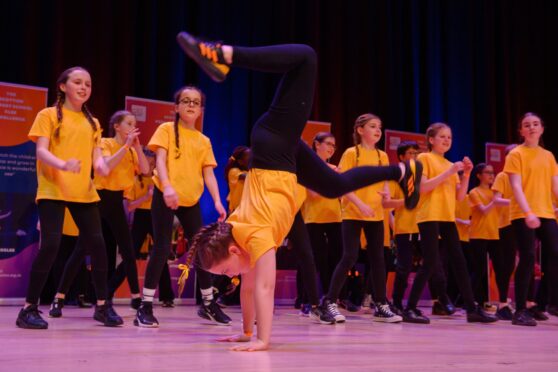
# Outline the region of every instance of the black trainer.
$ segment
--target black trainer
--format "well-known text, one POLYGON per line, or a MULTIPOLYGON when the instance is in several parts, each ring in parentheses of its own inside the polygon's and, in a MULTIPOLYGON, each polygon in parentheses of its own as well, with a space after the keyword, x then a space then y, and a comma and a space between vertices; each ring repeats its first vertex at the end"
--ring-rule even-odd
POLYGON ((195 61, 204 72, 206 72, 209 77, 216 82, 220 82, 224 81, 230 69, 225 63, 220 43, 205 42, 185 32, 180 32, 177 36, 177 42, 186 54, 195 61))
POLYGON ((16 325, 20 328, 29 329, 48 329, 48 324, 40 315, 41 311, 39 310, 37 305, 34 304, 29 306, 25 309, 21 309, 19 313, 16 321, 16 325))
POLYGON ((424 315, 423 314, 419 309, 415 308, 409 308, 404 310, 402 315, 403 321, 404 322, 408 323, 423 324, 428 324, 430 323, 430 319, 424 315))
POLYGON ((545 311, 540 310, 538 306, 536 305, 528 309, 532 316, 536 321, 544 321, 549 320, 549 317, 543 312, 545 311))
POLYGON ((111 304, 107 302, 103 305, 96 305, 94 314, 93 318, 108 327, 115 327, 123 324, 123 320, 114 310, 111 304))
POLYGON ((56 298, 54 298, 49 311, 49 317, 52 318, 58 318, 62 317, 62 309, 64 306, 64 299, 56 298))
POLYGON ((225 325, 227 326, 231 324, 231 318, 224 313, 221 308, 216 302, 217 301, 213 300, 207 306, 203 304, 199 308, 197 313, 199 317, 209 320, 219 325, 225 325))
POLYGON ((537 322, 533 317, 531 313, 528 309, 524 309, 522 310, 518 310, 514 313, 512 321, 513 326, 514 325, 525 326, 536 326, 537 322))
POLYGON ((395 323, 400 322, 404 319, 402 317, 392 312, 389 305, 387 304, 379 304, 377 307, 375 312, 373 316, 373 321, 389 323, 395 323))
POLYGON ((558 306, 554 305, 548 305, 546 309, 548 314, 558 317, 558 306))
POLYGON ((327 313, 329 317, 333 317, 335 319, 336 323, 342 323, 346 321, 346 319, 344 315, 339 312, 338 308, 337 303, 330 300, 325 297, 324 297, 321 302, 320 306, 322 312, 327 313))
POLYGON ((138 310, 140 307, 142 303, 142 301, 141 297, 137 297, 139 298, 132 298, 130 303, 130 307, 135 310, 138 310))
POLYGON ((84 295, 79 295, 77 301, 77 306, 80 308, 92 308, 93 306, 93 304, 86 302, 85 297, 84 295))
POLYGON ((492 323, 498 321, 498 319, 496 316, 489 314, 479 305, 477 305, 473 311, 467 311, 467 322, 471 323, 475 322, 482 323, 492 323))
POLYGON ((137 326, 147 328, 158 328, 159 324, 158 320, 154 317, 153 312, 153 307, 152 302, 142 302, 142 303, 136 314, 136 318, 134 320, 134 325, 137 326))
POLYGON ((172 300, 165 300, 161 302, 161 307, 166 308, 174 308, 174 301, 172 300))
POLYGON ((309 311, 309 315, 310 319, 314 320, 319 323, 322 324, 335 324, 336 322, 335 318, 332 316, 320 306, 312 307, 314 306, 311 306, 309 311))
POLYGON ((456 310, 454 305, 452 304, 444 304, 439 301, 435 301, 433 304, 432 309, 432 315, 445 316, 450 316, 454 314, 456 310))
POLYGON ((420 196, 420 186, 423 168, 421 163, 412 159, 411 160, 404 162, 405 168, 405 173, 399 183, 404 195, 404 204, 407 209, 411 209, 415 208, 418 203, 420 196))
POLYGON ((511 321, 513 318, 513 313, 510 307, 508 306, 503 306, 496 311, 496 316, 497 316, 499 320, 511 321))
POLYGON ((356 305, 351 301, 348 299, 344 299, 346 300, 342 300, 338 301, 338 306, 350 312, 358 312, 360 309, 360 307, 356 305))

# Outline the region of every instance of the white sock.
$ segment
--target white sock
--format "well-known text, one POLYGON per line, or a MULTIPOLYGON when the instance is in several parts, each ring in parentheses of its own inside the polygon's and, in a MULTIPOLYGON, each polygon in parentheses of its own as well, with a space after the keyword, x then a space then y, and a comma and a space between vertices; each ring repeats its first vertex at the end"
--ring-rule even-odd
POLYGON ((144 288, 143 291, 143 301, 146 302, 150 302, 152 303, 153 301, 156 289, 152 289, 144 288))
POLYGON ((212 287, 205 289, 201 289, 201 293, 204 306, 208 306, 213 300, 213 287, 212 287))

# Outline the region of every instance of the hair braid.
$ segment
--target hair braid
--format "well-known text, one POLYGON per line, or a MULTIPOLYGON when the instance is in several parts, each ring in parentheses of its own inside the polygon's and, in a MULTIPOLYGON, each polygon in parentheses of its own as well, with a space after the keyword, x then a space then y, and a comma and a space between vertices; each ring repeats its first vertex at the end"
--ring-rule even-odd
POLYGON ((59 138, 61 125, 63 118, 62 107, 64 103, 65 99, 65 95, 62 91, 58 90, 57 95, 57 99, 55 103, 57 118, 57 124, 56 128, 54 132, 54 138, 57 139, 59 138))
POLYGON ((175 115, 174 125, 175 139, 175 147, 176 145, 175 154, 175 159, 176 159, 180 158, 181 154, 180 149, 179 130, 179 115, 177 112, 175 115))

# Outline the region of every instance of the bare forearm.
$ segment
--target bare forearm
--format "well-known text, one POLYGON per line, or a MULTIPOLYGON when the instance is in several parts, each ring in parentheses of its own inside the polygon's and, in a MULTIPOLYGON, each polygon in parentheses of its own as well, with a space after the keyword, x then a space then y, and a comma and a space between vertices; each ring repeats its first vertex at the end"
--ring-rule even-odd
POLYGON ((104 157, 105 161, 108 166, 110 170, 113 170, 121 161, 124 157, 127 151, 128 151, 128 147, 122 146, 118 151, 111 156, 104 157))
POLYGON ((220 203, 220 199, 219 188, 212 167, 205 167, 203 171, 204 174, 204 178, 206 186, 212 198, 215 203, 220 203))
POLYGON ((63 169, 64 165, 65 165, 65 161, 57 157, 45 148, 37 148, 36 153, 37 159, 46 164, 54 168, 59 169, 63 169))
POLYGON ((449 177, 455 173, 451 168, 450 169, 442 173, 437 176, 430 179, 428 179, 424 178, 420 186, 420 193, 427 193, 433 190, 434 189, 443 182, 449 177))

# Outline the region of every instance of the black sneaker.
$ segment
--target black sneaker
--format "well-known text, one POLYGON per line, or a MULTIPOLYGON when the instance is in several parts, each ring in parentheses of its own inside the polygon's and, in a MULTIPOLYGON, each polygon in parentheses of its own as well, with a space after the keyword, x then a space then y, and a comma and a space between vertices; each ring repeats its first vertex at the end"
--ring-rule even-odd
POLYGON ((476 322, 481 323, 492 323, 498 321, 498 319, 496 316, 489 314, 479 305, 477 305, 473 311, 468 311, 467 314, 467 322, 472 323, 476 322))
POLYGON ((403 319, 402 317, 393 313, 390 308, 388 304, 379 304, 377 307, 375 312, 373 316, 373 320, 378 322, 393 323, 401 322, 403 319))
POLYGON ((432 311, 432 315, 445 316, 449 316, 454 314, 456 310, 453 304, 444 304, 438 301, 433 302, 432 311))
POLYGON ((136 318, 134 320, 134 325, 145 328, 155 328, 159 327, 159 323, 157 319, 153 316, 153 307, 152 302, 142 302, 142 303, 136 314, 136 318))
POLYGON ((135 310, 138 310, 140 307, 142 303, 142 301, 141 297, 137 297, 139 298, 132 298, 130 303, 130 307, 135 310))
POLYGON ((548 316, 543 312, 545 311, 540 310, 537 305, 535 305, 528 309, 532 316, 536 321, 544 321, 549 320, 548 316))
POLYGON ((558 318, 558 306, 554 305, 548 305, 546 311, 547 309, 547 313, 553 316, 557 316, 558 318))
POLYGON ((219 325, 225 325, 227 326, 231 324, 231 318, 226 315, 222 310, 218 304, 213 299, 208 306, 202 304, 197 313, 199 317, 209 320, 219 325))
POLYGON ((304 304, 300 310, 299 314, 306 317, 310 316, 310 313, 312 309, 312 305, 308 304, 304 304))
POLYGON ((499 308, 496 312, 496 316, 497 316, 499 320, 511 321, 513 318, 513 313, 509 306, 505 306, 501 308, 499 308))
POLYGON ((52 318, 58 318, 62 317, 62 309, 64 306, 64 299, 56 298, 55 298, 51 304, 51 306, 49 312, 49 317, 52 318))
POLYGON ((533 317, 531 313, 528 309, 524 309, 522 310, 518 310, 514 313, 512 321, 513 326, 514 325, 525 326, 536 326, 537 322, 533 317))
POLYGON ((162 300, 161 306, 164 308, 174 308, 174 301, 172 300, 164 300, 163 302, 162 300))
POLYGON ((111 304, 107 302, 103 305, 96 305, 94 314, 93 318, 108 327, 115 327, 123 324, 123 320, 114 310, 111 304))
POLYGON ((21 309, 18 315, 16 322, 17 327, 27 329, 48 329, 48 324, 40 315, 41 311, 39 310, 37 305, 34 304, 29 306, 25 309, 21 309))
POLYGON ((310 306, 309 311, 309 315, 310 319, 314 320, 321 324, 335 324, 336 322, 335 318, 333 317, 326 311, 320 306, 318 306, 314 307, 310 306))
POLYGON ((216 82, 220 82, 224 81, 230 69, 224 62, 223 53, 221 48, 221 44, 201 41, 192 35, 185 32, 180 32, 177 36, 177 42, 186 54, 196 62, 202 70, 208 74, 210 78, 216 82))
POLYGON ((345 300, 340 300, 338 303, 339 306, 344 309, 350 312, 358 312, 360 309, 360 307, 356 305, 351 301, 347 299, 345 300))
POLYGON ((413 308, 408 308, 403 311, 403 316, 402 314, 403 322, 409 323, 422 324, 429 324, 430 322, 429 318, 423 315, 423 314, 419 309, 413 308))
POLYGON ((85 297, 84 295, 79 295, 77 301, 77 306, 80 308, 92 308, 93 306, 93 304, 86 302, 85 297))
POLYGON ((412 159, 405 162, 405 173, 399 183, 404 195, 404 204, 407 209, 411 209, 415 208, 418 203, 420 196, 420 186, 423 168, 421 163, 412 159))
POLYGON ((403 308, 394 304, 388 302, 390 309, 394 314, 398 315, 403 317, 403 308))
POLYGON ((321 309, 321 311, 325 313, 330 317, 334 319, 335 319, 336 323, 341 323, 346 321, 346 320, 345 316, 340 313, 338 309, 337 304, 326 298, 324 298, 321 303, 320 305, 321 309))

